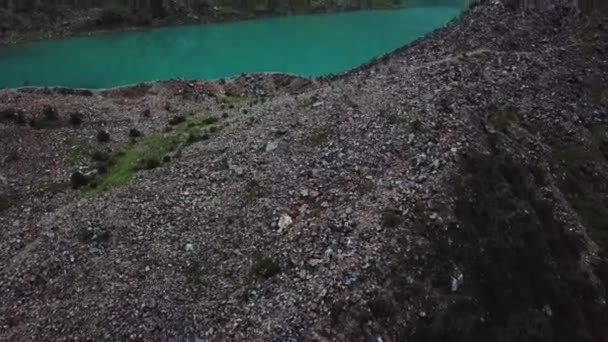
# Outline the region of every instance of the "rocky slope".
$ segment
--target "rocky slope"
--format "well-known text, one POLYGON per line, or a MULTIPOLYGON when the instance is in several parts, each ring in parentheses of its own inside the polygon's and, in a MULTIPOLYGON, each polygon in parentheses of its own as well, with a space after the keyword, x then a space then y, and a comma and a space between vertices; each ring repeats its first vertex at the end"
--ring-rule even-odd
POLYGON ((348 73, 312 80, 280 75, 247 75, 217 82, 173 81, 100 91, 60 89, 1 90, 0 94, 0 230, 0 340, 294 341, 607 341, 608 234, 608 73, 606 20, 578 20, 564 2, 542 12, 521 13, 498 1, 481 5, 451 24, 414 43, 348 73))

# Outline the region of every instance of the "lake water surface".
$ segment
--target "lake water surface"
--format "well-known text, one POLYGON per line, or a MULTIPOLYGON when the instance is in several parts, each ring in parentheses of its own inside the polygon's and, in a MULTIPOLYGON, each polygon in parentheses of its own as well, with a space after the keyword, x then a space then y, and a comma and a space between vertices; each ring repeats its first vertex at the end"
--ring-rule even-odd
POLYGON ((285 72, 305 76, 316 76, 343 71, 361 64, 374 57, 404 45, 445 24, 462 12, 458 6, 430 6, 378 11, 363 11, 329 14, 293 16, 225 23, 161 28, 149 30, 36 42, 0 47, 0 87, 41 86, 59 86, 101 88, 176 77, 212 79, 236 75, 245 72, 285 72))

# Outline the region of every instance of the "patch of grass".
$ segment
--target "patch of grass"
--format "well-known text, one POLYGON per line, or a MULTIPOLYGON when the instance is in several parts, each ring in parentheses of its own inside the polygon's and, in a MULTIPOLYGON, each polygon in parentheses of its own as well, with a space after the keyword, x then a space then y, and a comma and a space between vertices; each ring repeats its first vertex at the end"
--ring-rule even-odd
POLYGON ((216 117, 212 116, 201 120, 200 123, 203 125, 211 125, 216 123, 220 120, 216 117))
POLYGON ((96 195, 108 190, 108 189, 126 184, 134 174, 140 170, 147 169, 152 169, 161 165, 161 161, 167 157, 177 153, 184 147, 200 139, 209 138, 206 134, 197 137, 198 132, 210 122, 216 121, 207 117, 189 116, 182 122, 169 132, 148 134, 119 152, 112 158, 113 164, 108 167, 107 172, 99 176, 95 183, 98 185, 94 188, 88 188, 87 193, 91 195, 96 195))
POLYGON ((264 189, 260 183, 257 180, 253 179, 255 180, 251 180, 245 185, 244 194, 244 195, 246 202, 251 203, 252 203, 259 198, 263 197, 265 193, 264 189))
POLYGON ((180 145, 180 136, 175 134, 150 134, 124 150, 122 155, 117 157, 115 163, 109 168, 107 173, 101 176, 98 182, 98 187, 91 192, 100 193, 114 187, 126 184, 133 174, 139 170, 153 168, 160 165, 160 161, 164 155, 174 151, 180 145))
POLYGON ((281 273, 281 269, 279 265, 270 257, 262 254, 257 254, 253 256, 250 275, 256 278, 263 279, 268 279, 276 275, 281 273))
POLYGON ((496 130, 504 133, 508 131, 508 130, 516 119, 516 115, 514 109, 510 107, 502 107, 504 108, 499 108, 491 111, 488 117, 488 121, 492 127, 496 130))
POLYGON ((203 267, 200 262, 196 261, 190 264, 185 270, 187 282, 194 286, 198 286, 202 284, 204 280, 206 273, 203 267))
POLYGON ((150 170, 159 167, 161 164, 161 159, 157 156, 150 156, 143 159, 140 166, 143 169, 150 170))
POLYGON ((417 118, 416 118, 412 120, 409 125, 412 132, 419 132, 423 129, 423 125, 421 121, 417 118))
POLYGON ((14 205, 16 201, 16 196, 6 193, 0 193, 0 212, 2 212, 8 209, 14 205))
POLYGON ((321 128, 313 131, 307 138, 307 143, 311 146, 320 146, 328 142, 329 141, 332 134, 331 130, 330 130, 326 128, 321 128))
POLYGON ((398 226, 403 223, 403 218, 400 211, 395 209, 389 208, 387 208, 382 212, 381 219, 382 226, 385 228, 394 228, 398 226))

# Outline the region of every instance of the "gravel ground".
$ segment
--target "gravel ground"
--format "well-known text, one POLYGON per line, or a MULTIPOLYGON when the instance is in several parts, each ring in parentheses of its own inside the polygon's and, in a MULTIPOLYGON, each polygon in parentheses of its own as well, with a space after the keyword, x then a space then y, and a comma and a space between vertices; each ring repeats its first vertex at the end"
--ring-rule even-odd
MULTIPOLYGON (((449 314, 453 295, 471 296, 489 315, 474 311, 478 322, 498 321, 477 290, 474 268, 456 258, 445 268, 437 238, 468 227, 456 211, 459 195, 452 185, 470 177, 462 170, 462 160, 475 153, 491 155, 498 149, 520 161, 540 166, 548 180, 536 190, 552 201, 552 211, 564 230, 579 236, 584 246, 576 259, 577 267, 591 278, 595 318, 581 313, 584 324, 571 323, 581 340, 600 341, 607 337, 606 327, 594 328, 606 315, 601 245, 587 230, 586 223, 558 186, 563 170, 551 163, 551 154, 563 145, 590 146, 598 142, 593 128, 608 124, 608 73, 606 21, 584 36, 561 1, 543 13, 517 13, 497 0, 475 8, 458 20, 405 47, 346 73, 312 80, 278 74, 252 75, 211 82, 178 80, 99 91, 25 89, 0 91, 0 184, 3 195, 0 199, 0 341, 136 340, 155 341, 289 341, 363 340, 386 341, 424 340, 420 332, 426 324, 449 314), (192 112, 219 117, 218 130, 207 140, 194 142, 159 167, 138 171, 128 183, 93 197, 69 187, 70 175, 76 171, 89 172, 91 161, 81 147, 117 152, 132 144, 128 131, 135 127, 145 135, 164 131, 172 118, 192 112), (59 115, 57 127, 32 128, 31 120, 45 116, 47 105, 59 115), (71 112, 81 113, 83 122, 76 128, 68 122, 71 112), (95 140, 98 130, 107 130, 112 140, 104 144, 95 140), (495 117, 502 107, 515 114, 495 117)), ((562 312, 551 303, 535 303, 552 324, 560 322, 562 312)), ((608 176, 606 158, 590 163, 595 175, 608 176)), ((448 335, 429 334, 436 340, 457 340, 462 331, 448 335)), ((554 335, 537 335, 538 340, 559 340, 559 327, 553 326, 554 335)), ((506 341, 520 339, 512 330, 505 330, 506 341)), ((467 340, 494 340, 480 338, 472 333, 467 340)))

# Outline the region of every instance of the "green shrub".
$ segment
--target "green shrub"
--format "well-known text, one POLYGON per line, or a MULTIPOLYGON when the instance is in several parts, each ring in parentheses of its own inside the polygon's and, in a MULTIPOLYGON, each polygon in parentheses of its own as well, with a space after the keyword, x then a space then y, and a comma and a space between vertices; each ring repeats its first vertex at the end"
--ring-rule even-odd
POLYGON ((385 209, 382 213, 382 226, 386 228, 394 228, 398 226, 403 223, 403 219, 399 210, 392 209, 388 208, 389 209, 385 209))
POLYGON ((106 143, 110 141, 110 135, 107 131, 103 130, 99 130, 96 136, 97 141, 102 143, 106 143))
POLYGON ((250 274, 255 277, 264 279, 268 279, 282 272, 279 265, 270 257, 260 254, 256 254, 253 258, 251 267, 250 274))
POLYGON ((81 113, 75 112, 73 112, 69 114, 69 121, 72 126, 80 126, 83 122, 83 116, 81 113))
POLYGON ((135 128, 131 128, 129 131, 129 137, 134 138, 136 138, 142 136, 142 133, 138 130, 135 128))

